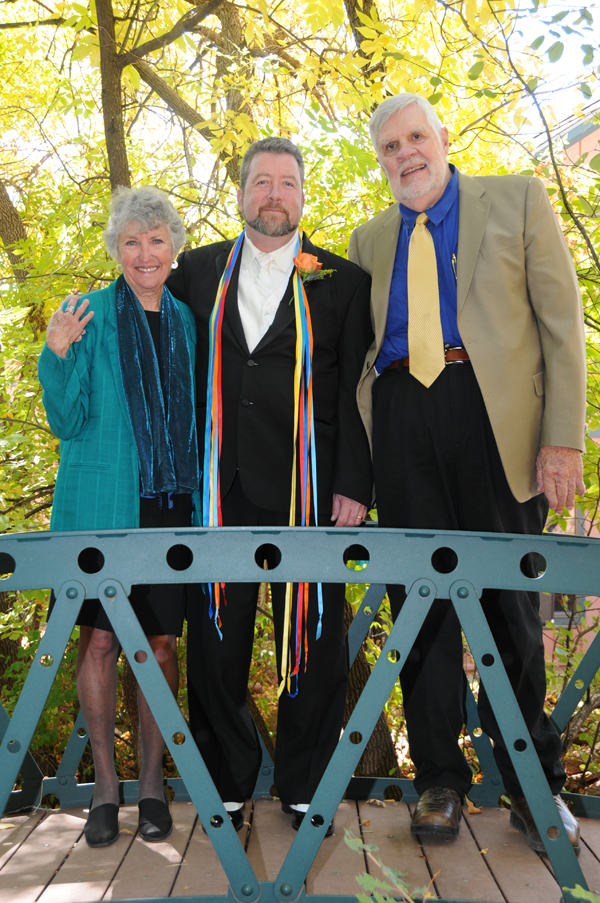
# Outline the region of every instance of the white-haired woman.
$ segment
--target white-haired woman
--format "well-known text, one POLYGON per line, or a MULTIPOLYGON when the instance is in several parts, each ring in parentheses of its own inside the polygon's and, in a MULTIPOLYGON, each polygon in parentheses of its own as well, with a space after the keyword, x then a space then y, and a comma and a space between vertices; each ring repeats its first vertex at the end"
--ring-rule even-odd
MULTIPOLYGON (((114 193, 104 238, 108 251, 121 264, 122 276, 105 288, 82 296, 69 296, 51 318, 38 369, 49 424, 62 443, 50 528, 55 531, 190 526, 199 502, 199 472, 194 399, 195 323, 189 308, 174 299, 164 285, 185 238, 183 223, 165 195, 154 187, 144 187, 136 190, 121 188, 114 193)), ((114 766, 114 732, 116 701, 116 666, 120 645, 98 599, 86 599, 79 614, 80 635, 76 673, 78 693, 93 751, 95 767, 95 789, 84 833, 89 846, 107 846, 118 838, 119 781, 114 766)), ((184 584, 132 586, 131 603, 174 695, 178 687, 176 637, 181 635, 185 605, 184 584)), ((165 743, 143 696, 139 693, 143 762, 139 780, 139 833, 145 840, 160 841, 171 832, 172 823, 163 788, 162 759, 165 743)), ((90 572, 100 569, 90 561, 90 572)))

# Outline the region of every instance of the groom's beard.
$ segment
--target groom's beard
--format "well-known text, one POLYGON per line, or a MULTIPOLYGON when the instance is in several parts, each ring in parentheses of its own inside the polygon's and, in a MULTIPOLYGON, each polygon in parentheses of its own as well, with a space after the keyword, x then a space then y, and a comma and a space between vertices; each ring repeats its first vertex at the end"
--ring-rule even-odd
POLYGON ((280 209, 285 215, 284 219, 267 211, 264 212, 260 210, 257 218, 252 221, 247 221, 246 225, 252 228, 259 233, 271 237, 279 237, 287 235, 293 232, 297 229, 298 224, 292 225, 290 221, 288 212, 282 207, 276 209, 280 209))

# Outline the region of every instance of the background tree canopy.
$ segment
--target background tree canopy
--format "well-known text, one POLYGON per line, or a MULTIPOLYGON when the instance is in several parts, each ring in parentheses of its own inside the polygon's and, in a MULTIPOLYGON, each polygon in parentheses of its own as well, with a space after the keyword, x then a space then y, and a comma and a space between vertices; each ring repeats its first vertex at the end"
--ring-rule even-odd
MULTIPOLYGON (((156 184, 166 190, 185 220, 190 246, 237 235, 241 227, 235 197, 241 155, 250 141, 273 134, 289 136, 306 152, 308 200, 302 225, 318 243, 344 254, 351 229, 392 201, 370 145, 366 123, 376 105, 388 95, 407 89, 427 96, 451 131, 451 161, 470 174, 534 171, 546 179, 579 273, 588 327, 590 430, 598 428, 599 253, 600 153, 566 164, 554 130, 566 110, 554 103, 570 84, 577 92, 568 112, 585 119, 600 109, 597 98, 600 49, 592 10, 575 6, 503 0, 168 0, 0 0, 0 423, 0 531, 46 529, 58 458, 58 442, 47 428, 35 371, 48 317, 67 291, 96 288, 113 279, 115 263, 107 258, 101 239, 112 189, 118 185, 156 184)), ((25 622, 35 631, 38 600, 8 600, 0 595, 0 627, 14 644, 25 622)), ((598 517, 599 455, 590 440, 586 462, 588 530, 598 517)))

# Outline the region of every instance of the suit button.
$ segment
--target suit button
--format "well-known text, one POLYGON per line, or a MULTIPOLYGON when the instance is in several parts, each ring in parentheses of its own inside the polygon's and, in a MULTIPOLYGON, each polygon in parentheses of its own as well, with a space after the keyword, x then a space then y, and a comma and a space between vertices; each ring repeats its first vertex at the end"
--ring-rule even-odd
POLYGON ((252 404, 252 402, 247 399, 242 399, 241 403, 244 407, 248 406, 252 404))
POLYGON ((259 366, 258 365, 254 360, 250 359, 247 362, 247 366, 251 367, 255 366, 259 366))

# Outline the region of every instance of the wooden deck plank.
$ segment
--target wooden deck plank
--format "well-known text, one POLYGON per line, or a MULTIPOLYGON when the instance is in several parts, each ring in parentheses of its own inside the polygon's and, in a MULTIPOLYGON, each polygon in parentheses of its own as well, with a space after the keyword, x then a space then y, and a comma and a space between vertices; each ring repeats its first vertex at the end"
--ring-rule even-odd
MULTIPOLYGON (((149 843, 136 836, 129 848, 120 866, 103 899, 108 900, 122 900, 136 898, 152 899, 158 897, 168 897, 175 881, 196 820, 196 813, 193 805, 179 804, 172 804, 171 808, 174 825, 171 835, 164 841, 157 843, 149 843)), ((134 809, 137 829, 137 805, 134 809)))
POLYGON ((581 836, 587 846, 599 860, 600 858, 600 820, 580 818, 581 836))
POLYGON ((345 842, 345 829, 349 829, 356 836, 360 836, 359 816, 356 801, 342 801, 336 813, 334 821, 335 829, 333 836, 324 839, 307 877, 306 885, 308 894, 339 894, 354 895, 359 892, 360 888, 356 881, 356 875, 365 872, 364 856, 352 851, 345 842))
POLYGON ((488 850, 483 855, 499 887, 508 903, 558 903, 561 897, 560 889, 541 859, 528 845, 525 837, 509 825, 509 810, 484 807, 479 815, 467 816, 469 826, 474 835, 481 850, 488 850))
MULTIPOLYGON (((429 884, 431 876, 427 867, 426 860, 418 840, 410 831, 410 811, 405 803, 390 801, 385 802, 385 808, 362 802, 357 803, 363 828, 364 842, 377 845, 382 862, 405 873, 407 882, 411 888, 423 888, 429 884), (370 825, 365 824, 370 821, 370 825)), ((377 876, 378 869, 375 865, 369 864, 369 872, 377 876)))
POLYGON ((247 848, 248 857, 257 877, 261 881, 273 881, 278 873, 296 834, 292 827, 292 816, 282 813, 280 801, 270 800, 255 800, 251 831, 247 848))
POLYGON ((88 846, 83 835, 78 841, 69 856, 45 890, 38 899, 38 903, 94 903, 102 898, 118 870, 132 842, 137 829, 138 814, 137 807, 129 806, 120 808, 119 817, 120 836, 114 844, 103 848, 92 848, 88 846))
MULTIPOLYGON (((185 856, 177 875, 171 896, 176 897, 216 894, 227 894, 228 882, 224 871, 209 839, 202 829, 201 821, 197 819, 185 856)), ((244 845, 248 826, 239 832, 240 840, 244 845)), ((246 803, 245 813, 247 819, 249 816, 250 803, 246 803)), ((192 810, 195 815, 195 809, 191 803, 186 803, 192 810)))
POLYGON ((26 842, 22 844, 0 873, 0 903, 34 903, 53 877, 74 845, 81 836, 85 822, 85 816, 82 809, 73 809, 68 811, 54 810, 48 813, 31 832, 26 842))
POLYGON ((0 870, 4 867, 20 846, 39 823, 45 814, 45 811, 37 811, 30 815, 12 816, 8 816, 0 820, 0 826, 4 826, 0 831, 0 870), (15 827, 8 827, 12 825, 15 827))
MULTIPOLYGON (((505 899, 485 863, 479 849, 466 823, 462 823, 457 837, 445 839, 421 835, 420 840, 430 870, 433 875, 439 873, 435 879, 435 886, 440 897, 445 899, 487 901, 491 903, 504 903, 505 899)), ((463 816, 467 810, 463 806, 463 816)), ((517 903, 526 903, 523 899, 517 903)), ((550 903, 549 899, 544 903, 550 903)))

